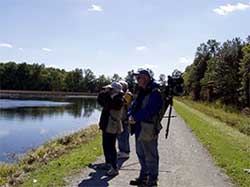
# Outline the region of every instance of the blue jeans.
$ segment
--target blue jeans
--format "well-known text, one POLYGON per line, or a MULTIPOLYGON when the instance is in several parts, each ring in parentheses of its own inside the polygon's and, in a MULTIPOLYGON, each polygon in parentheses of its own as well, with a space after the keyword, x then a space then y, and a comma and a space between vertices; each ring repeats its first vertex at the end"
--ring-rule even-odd
POLYGON ((129 139, 130 133, 129 135, 128 125, 123 123, 123 129, 124 129, 122 133, 120 135, 119 133, 117 137, 118 143, 118 148, 120 152, 130 153, 130 148, 129 139))
POLYGON ((153 181, 158 179, 159 165, 158 143, 158 139, 159 138, 148 141, 138 141, 136 138, 136 151, 140 164, 141 168, 139 178, 144 178, 145 176, 149 176, 149 181, 153 181))

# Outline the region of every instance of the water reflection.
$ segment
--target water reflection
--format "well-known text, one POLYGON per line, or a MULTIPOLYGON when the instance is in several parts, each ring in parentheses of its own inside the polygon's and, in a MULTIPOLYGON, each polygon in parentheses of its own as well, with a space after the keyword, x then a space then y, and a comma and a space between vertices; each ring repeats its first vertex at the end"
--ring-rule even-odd
MULTIPOLYGON (((45 100, 38 100, 40 101, 33 100, 33 107, 22 107, 16 108, 0 109, 0 161, 11 162, 14 160, 12 159, 8 159, 6 155, 14 153, 20 154, 25 152, 32 147, 33 148, 38 146, 50 139, 64 134, 70 132, 85 128, 90 125, 98 122, 100 111, 100 107, 97 103, 95 98, 53 98, 45 100), (40 104, 44 101, 45 102, 59 102, 70 103, 66 105, 60 105, 54 106, 52 105, 48 107, 35 106, 36 102, 40 104)), ((25 104, 25 100, 23 100, 25 104)))
MULTIPOLYGON (((43 119, 44 116, 48 117, 49 116, 54 116, 58 115, 59 116, 64 114, 67 113, 71 115, 76 118, 83 117, 89 117, 94 111, 96 109, 100 110, 100 106, 97 103, 95 98, 57 98, 59 99, 54 99, 49 101, 61 102, 64 103, 60 106, 61 105, 55 106, 35 106, 36 102, 37 101, 33 100, 33 105, 32 107, 28 106, 22 106, 24 107, 19 106, 17 109, 16 107, 0 108, 0 116, 10 120, 17 118, 21 120, 24 120, 29 118, 38 119, 43 119)), ((39 105, 40 103, 42 101, 39 101, 39 105)))

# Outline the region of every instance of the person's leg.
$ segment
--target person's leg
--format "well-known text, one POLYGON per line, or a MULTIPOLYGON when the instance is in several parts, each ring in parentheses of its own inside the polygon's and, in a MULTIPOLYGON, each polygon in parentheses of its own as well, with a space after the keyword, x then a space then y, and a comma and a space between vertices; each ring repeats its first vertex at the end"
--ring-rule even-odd
POLYGON ((110 170, 108 170, 106 174, 109 176, 114 176, 119 174, 117 166, 117 156, 116 145, 116 141, 117 135, 115 134, 108 134, 109 140, 109 148, 110 160, 111 166, 112 166, 110 170))
POLYGON ((146 157, 144 149, 143 141, 138 141, 137 139, 136 144, 136 151, 137 155, 141 168, 139 178, 143 178, 148 175, 148 169, 146 163, 146 157))
POLYGON ((135 179, 130 181, 130 185, 135 185, 139 186, 140 185, 147 184, 148 180, 148 169, 146 165, 146 161, 145 158, 143 142, 136 139, 136 151, 139 162, 141 167, 139 177, 135 179))
POLYGON ((109 150, 110 149, 109 146, 109 140, 108 133, 107 133, 104 131, 102 131, 102 144, 105 160, 105 164, 103 165, 98 166, 100 167, 98 168, 107 170, 110 169, 111 163, 109 162, 111 162, 109 150))
POLYGON ((117 135, 115 134, 109 134, 109 142, 110 158, 111 164, 114 169, 117 169, 117 156, 116 145, 116 141, 117 135))
POLYGON ((109 147, 108 136, 106 132, 104 131, 102 131, 102 143, 105 160, 105 163, 109 163, 109 159, 110 161, 108 151, 109 147))
POLYGON ((157 181, 158 180, 159 164, 158 144, 158 139, 153 139, 155 140, 147 141, 143 141, 143 145, 145 153, 145 159, 146 165, 148 169, 149 173, 149 183, 153 183, 157 181))
POLYGON ((123 124, 123 131, 120 135, 119 133, 117 137, 118 142, 118 146, 119 152, 121 152, 129 154, 130 152, 129 135, 130 137, 129 133, 128 126, 127 124, 123 124))

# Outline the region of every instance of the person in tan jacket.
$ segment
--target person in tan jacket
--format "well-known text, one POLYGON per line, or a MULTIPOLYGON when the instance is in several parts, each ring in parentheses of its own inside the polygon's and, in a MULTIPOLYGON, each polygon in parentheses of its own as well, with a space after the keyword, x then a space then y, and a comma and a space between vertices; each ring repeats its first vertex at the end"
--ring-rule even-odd
POLYGON ((124 104, 122 108, 122 118, 123 132, 119 134, 118 134, 117 138, 118 144, 118 148, 119 152, 117 153, 118 157, 118 159, 127 159, 129 158, 130 150, 130 144, 129 140, 130 136, 129 131, 128 117, 127 112, 128 114, 128 109, 132 101, 133 97, 132 93, 129 91, 127 82, 121 80, 119 82, 122 86, 124 94, 123 99, 124 97, 124 104))
POLYGON ((99 94, 97 98, 98 103, 103 107, 99 123, 99 126, 102 131, 102 143, 105 159, 105 164, 103 168, 108 169, 107 174, 109 176, 114 176, 118 174, 117 161, 116 141, 117 135, 123 131, 122 122, 122 117, 123 95, 122 86, 120 83, 116 82, 112 82, 111 84, 104 87, 103 88, 103 89, 99 94))

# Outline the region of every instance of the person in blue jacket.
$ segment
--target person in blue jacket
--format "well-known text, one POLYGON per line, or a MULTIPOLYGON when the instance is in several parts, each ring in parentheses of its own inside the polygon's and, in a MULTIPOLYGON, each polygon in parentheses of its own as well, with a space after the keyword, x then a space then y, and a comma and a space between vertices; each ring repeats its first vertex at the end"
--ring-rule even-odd
POLYGON ((128 112, 129 120, 131 127, 132 133, 136 134, 135 135, 136 145, 136 153, 141 167, 139 177, 134 180, 130 180, 130 185, 136 185, 157 186, 158 179, 159 165, 158 142, 158 135, 162 127, 160 123, 160 119, 159 114, 163 103, 160 91, 159 86, 154 80, 153 76, 153 72, 149 69, 140 69, 135 75, 138 83, 139 89, 137 96, 134 100, 128 112))

